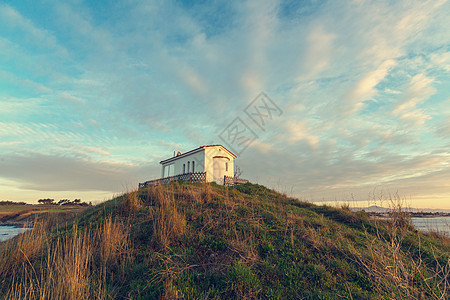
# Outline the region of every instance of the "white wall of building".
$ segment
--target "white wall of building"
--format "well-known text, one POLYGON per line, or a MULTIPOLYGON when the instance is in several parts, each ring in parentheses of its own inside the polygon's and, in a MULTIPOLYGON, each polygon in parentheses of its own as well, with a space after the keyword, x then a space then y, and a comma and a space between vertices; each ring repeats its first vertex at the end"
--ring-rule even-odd
POLYGON ((223 175, 234 177, 234 157, 224 148, 220 146, 214 146, 212 147, 207 147, 188 155, 179 157, 163 164, 161 173, 163 178, 176 175, 183 174, 183 164, 184 166, 184 173, 193 172, 206 172, 206 181, 209 182, 215 181, 220 184, 223 184, 223 175), (194 171, 192 168, 193 162, 195 166, 194 171))
MULTIPOLYGON (((221 175, 234 176, 234 157, 228 153, 225 149, 219 146, 214 147, 209 147, 205 148, 205 163, 206 179, 208 182, 217 181, 217 178, 214 178, 214 168, 218 167, 224 170, 221 173, 221 175), (216 160, 216 163, 214 163, 214 157, 222 157, 222 159, 216 160), (229 164, 226 171, 225 163, 229 164), (229 159, 223 159, 224 157, 229 159), (218 165, 223 164, 225 165, 218 165)), ((223 176, 221 176, 221 180, 223 180, 223 176)), ((222 183, 221 181, 216 183, 222 183)), ((217 175, 217 170, 216 173, 217 175)))
POLYGON ((184 173, 193 172, 204 172, 205 157, 205 153, 204 149, 196 152, 185 156, 179 157, 176 159, 166 163, 162 165, 162 170, 163 178, 168 176, 167 169, 170 169, 169 165, 173 164, 173 174, 169 175, 170 176, 178 175, 183 173, 183 164, 185 169, 184 173), (187 169, 189 165, 189 170, 187 169), (193 168, 194 165, 194 170, 193 168))

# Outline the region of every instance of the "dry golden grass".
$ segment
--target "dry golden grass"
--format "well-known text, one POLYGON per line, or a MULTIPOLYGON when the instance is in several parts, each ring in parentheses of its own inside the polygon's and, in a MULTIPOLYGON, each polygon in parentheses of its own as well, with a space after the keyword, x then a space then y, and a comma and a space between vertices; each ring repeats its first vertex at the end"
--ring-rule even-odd
POLYGON ((254 235, 251 233, 239 232, 234 229, 234 235, 230 242, 230 249, 237 254, 242 261, 247 264, 251 265, 256 263, 259 259, 258 251, 257 248, 254 235))
POLYGON ((28 235, 22 235, 0 246, 0 284, 7 282, 1 291, 6 299, 73 299, 144 298, 175 299, 184 298, 199 299, 224 297, 242 299, 269 297, 297 299, 307 292, 312 297, 325 290, 321 297, 363 298, 392 297, 444 299, 448 295, 450 264, 442 261, 442 248, 437 247, 434 260, 428 249, 431 242, 436 241, 424 235, 414 237, 407 217, 400 209, 392 214, 389 222, 374 223, 367 218, 359 218, 346 207, 338 210, 308 205, 282 198, 258 186, 242 187, 245 192, 207 184, 203 185, 174 183, 169 185, 131 192, 90 211, 73 227, 56 230, 55 226, 43 225, 41 229, 37 227, 28 235), (427 239, 427 261, 417 254, 415 244, 420 238, 427 239), (425 289, 423 282, 431 286, 425 289), (422 286, 416 288, 418 280, 422 286), (337 295, 334 289, 341 289, 337 295), (412 252, 408 247, 415 247, 412 252))
POLYGON ((7 294, 6 299, 88 299, 90 285, 89 281, 91 256, 93 247, 89 233, 77 234, 77 227, 74 227, 72 236, 58 240, 46 249, 47 253, 43 255, 40 261, 40 265, 32 264, 28 259, 28 264, 24 264, 20 269, 20 279, 12 286, 7 294))
POLYGON ((92 260, 92 255, 94 244, 90 232, 86 232, 78 234, 76 226, 73 227, 73 236, 57 241, 56 245, 48 250, 47 269, 46 280, 44 281, 43 296, 50 296, 55 299, 81 299, 86 298, 89 294, 90 285, 89 281, 90 271, 90 267, 92 260))
POLYGON ((120 257, 126 256, 128 261, 132 258, 128 256, 131 251, 132 245, 130 238, 130 233, 126 225, 119 221, 114 221, 110 215, 101 226, 101 230, 97 230, 99 241, 102 261, 105 263, 112 261, 116 261, 120 257))
POLYGON ((132 214, 134 213, 143 207, 143 203, 142 202, 139 198, 138 196, 138 192, 135 190, 126 194, 123 198, 124 198, 122 202, 122 209, 125 213, 132 214))
MULTIPOLYGON (((418 299, 425 298, 424 291, 418 292, 415 288, 415 282, 419 279, 426 284, 427 299, 447 299, 448 293, 450 286, 450 259, 442 265, 437 255, 433 252, 433 263, 436 264, 434 271, 425 273, 423 267, 425 263, 420 251, 421 245, 420 233, 417 233, 417 239, 419 242, 419 253, 415 257, 409 250, 404 248, 405 240, 408 234, 411 234, 411 225, 409 214, 405 212, 404 202, 396 195, 393 196, 389 195, 389 204, 391 211, 388 220, 375 220, 377 227, 377 231, 374 238, 370 238, 366 230, 365 248, 364 252, 356 250, 350 243, 346 245, 357 261, 366 272, 367 276, 372 279, 376 291, 381 294, 400 294, 409 299, 418 299), (432 279, 438 283, 438 289, 427 284, 432 279)), ((445 243, 445 237, 441 235, 442 242, 445 243)))
POLYGON ((20 268, 42 252, 47 242, 48 237, 45 225, 36 223, 35 224, 32 229, 16 237, 15 239, 6 241, 3 245, 3 251, 0 252, 0 269, 2 271, 0 276, 9 276, 19 268, 20 268))
POLYGON ((166 280, 164 284, 164 291, 160 299, 163 300, 170 300, 181 299, 180 295, 178 291, 174 286, 172 282, 172 280, 166 280))
POLYGON ((175 191, 165 189, 157 188, 151 191, 154 191, 152 196, 155 201, 155 208, 152 212, 153 225, 154 239, 160 247, 165 248, 169 246, 174 241, 175 241, 185 233, 186 227, 186 220, 184 215, 177 207, 174 195, 175 191))
POLYGON ((105 291, 107 278, 107 268, 112 265, 120 265, 131 261, 130 236, 126 226, 121 222, 109 217, 95 229, 87 229, 81 230, 75 225, 71 228, 70 233, 51 237, 46 232, 44 224, 38 225, 32 230, 20 235, 6 243, 6 249, 0 252, 0 269, 3 277, 8 273, 14 278, 13 283, 7 292, 5 299, 65 299, 69 300, 82 299, 105 299, 108 293, 105 291))

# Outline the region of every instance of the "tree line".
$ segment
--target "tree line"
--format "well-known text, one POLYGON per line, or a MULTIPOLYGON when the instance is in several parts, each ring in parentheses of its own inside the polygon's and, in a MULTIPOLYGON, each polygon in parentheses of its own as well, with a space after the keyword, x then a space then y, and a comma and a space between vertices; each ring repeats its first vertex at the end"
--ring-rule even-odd
POLYGON ((56 203, 54 199, 47 198, 45 199, 39 199, 38 202, 40 204, 60 205, 62 206, 67 205, 89 206, 93 206, 91 202, 87 203, 86 202, 82 202, 81 199, 75 199, 72 201, 68 199, 62 199, 57 202, 56 203))
POLYGON ((6 201, 0 201, 0 205, 27 205, 27 203, 23 202, 6 201))

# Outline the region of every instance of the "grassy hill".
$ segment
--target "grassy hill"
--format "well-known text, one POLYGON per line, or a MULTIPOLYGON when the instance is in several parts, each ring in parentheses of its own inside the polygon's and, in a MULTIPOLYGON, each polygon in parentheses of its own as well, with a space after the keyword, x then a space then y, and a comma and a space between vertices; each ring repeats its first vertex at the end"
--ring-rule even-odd
POLYGON ((52 222, 36 224, 34 230, 21 235, 6 243, 0 243, 0 295, 7 299, 178 299, 252 299, 445 299, 449 298, 450 240, 435 234, 421 234, 410 227, 407 217, 399 211, 388 220, 372 220, 363 212, 355 213, 346 208, 340 209, 315 205, 287 197, 260 185, 247 184, 231 188, 207 184, 173 183, 167 186, 144 189, 129 193, 84 211, 71 223, 56 225, 52 222))

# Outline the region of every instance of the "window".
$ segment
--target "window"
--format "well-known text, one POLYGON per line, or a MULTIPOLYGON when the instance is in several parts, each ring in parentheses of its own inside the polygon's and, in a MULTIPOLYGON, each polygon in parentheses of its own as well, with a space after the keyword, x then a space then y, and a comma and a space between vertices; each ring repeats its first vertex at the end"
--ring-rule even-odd
POLYGON ((195 172, 195 163, 196 162, 192 161, 192 172, 195 172))
POLYGON ((174 164, 171 164, 164 167, 164 177, 167 177, 174 176, 174 164))
POLYGON ((190 163, 188 160, 187 167, 187 171, 189 174, 190 170, 190 163))
POLYGON ((225 165, 226 169, 226 172, 228 172, 228 163, 227 161, 225 165))
POLYGON ((185 164, 183 164, 183 174, 185 174, 185 164))

